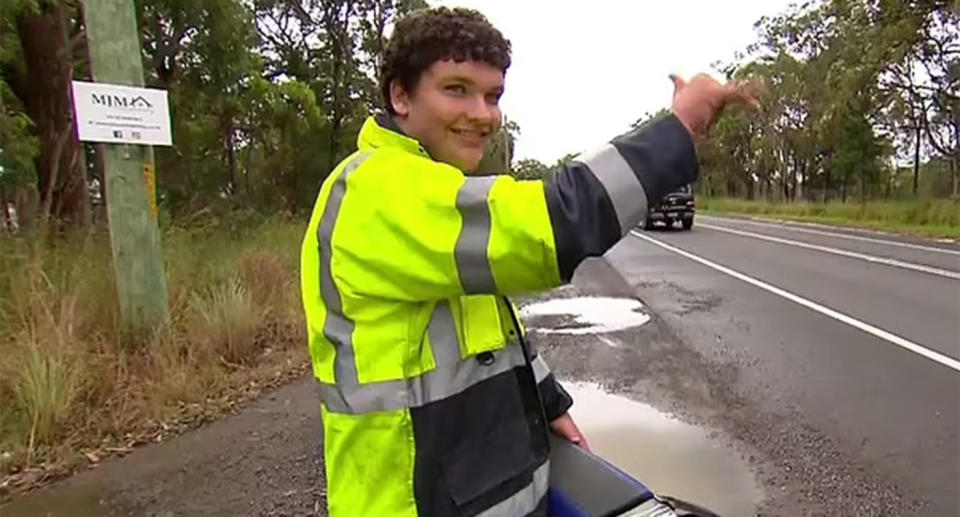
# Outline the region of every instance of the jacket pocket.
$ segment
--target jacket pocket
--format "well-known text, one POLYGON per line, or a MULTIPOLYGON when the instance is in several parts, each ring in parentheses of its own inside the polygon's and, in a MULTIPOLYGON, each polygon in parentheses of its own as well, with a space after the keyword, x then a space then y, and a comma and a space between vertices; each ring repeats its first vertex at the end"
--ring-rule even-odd
POLYGON ((461 357, 465 358, 484 352, 497 350, 503 348, 506 342, 501 324, 500 313, 496 296, 488 295, 472 295, 459 297, 461 329, 462 336, 461 343, 461 357))
POLYGON ((517 418, 494 429, 481 439, 468 440, 446 455, 442 461, 443 474, 453 500, 457 506, 462 506, 477 498, 494 490, 499 485, 522 474, 526 470, 533 466, 535 458, 531 445, 530 429, 524 418, 517 418))

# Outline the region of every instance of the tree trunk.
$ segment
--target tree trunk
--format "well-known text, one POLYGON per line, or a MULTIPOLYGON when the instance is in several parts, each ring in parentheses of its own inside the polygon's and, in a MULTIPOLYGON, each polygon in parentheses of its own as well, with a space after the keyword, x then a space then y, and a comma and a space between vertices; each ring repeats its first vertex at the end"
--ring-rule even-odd
POLYGON ((914 152, 913 175, 913 189, 912 189, 914 197, 917 197, 918 193, 918 184, 920 164, 920 151, 922 132, 922 128, 919 122, 916 126, 916 130, 914 152))
POLYGON ((801 160, 799 167, 794 190, 794 200, 804 200, 804 188, 806 180, 805 176, 808 165, 805 160, 801 160))
POLYGON ((952 184, 952 198, 955 200, 960 200, 960 182, 958 176, 960 173, 960 125, 955 118, 954 121, 953 127, 954 145, 953 154, 950 161, 952 184))
POLYGON ((36 219, 39 204, 38 201, 39 196, 35 188, 21 188, 16 193, 14 203, 14 208, 17 224, 21 233, 32 233, 37 223, 36 219))
POLYGON ((732 177, 728 176, 726 183, 726 196, 731 198, 737 196, 737 187, 736 183, 732 177))
POLYGON ((339 91, 340 87, 338 79, 341 66, 339 59, 334 64, 334 80, 333 105, 330 136, 328 150, 328 164, 327 169, 328 173, 332 171, 337 163, 337 153, 339 148, 340 138, 340 133, 342 128, 343 116, 340 104, 340 98, 339 91))
POLYGON ((23 101, 29 116, 34 121, 41 144, 41 153, 38 165, 38 191, 41 195, 40 205, 44 211, 40 215, 41 224, 51 217, 73 226, 87 225, 89 221, 89 203, 86 177, 82 157, 82 147, 74 132, 71 88, 72 72, 72 54, 66 28, 67 7, 61 2, 44 2, 36 13, 25 9, 16 22, 26 64, 25 81, 21 82, 22 90, 15 92, 23 101))
POLYGON ((226 123, 225 136, 225 140, 227 163, 230 176, 229 179, 229 190, 231 195, 235 195, 239 187, 239 179, 238 162, 236 152, 235 132, 232 117, 230 117, 226 123))
POLYGON ((858 172, 859 188, 860 200, 861 204, 865 204, 867 195, 866 188, 867 188, 866 181, 866 171, 861 166, 858 172))
POLYGON ((952 183, 952 198, 956 200, 960 199, 960 193, 958 193, 958 173, 960 173, 960 165, 957 163, 960 162, 960 156, 953 156, 949 161, 952 183))
POLYGON ((6 233, 8 230, 8 204, 6 190, 0 184, 0 233, 6 233))
POLYGON ((379 0, 375 3, 374 17, 375 21, 376 41, 374 65, 374 77, 380 77, 382 65, 385 43, 385 39, 384 35, 389 14, 389 9, 392 4, 392 0, 385 1, 379 0))
POLYGON ((332 171, 338 162, 337 157, 340 146, 343 123, 346 117, 346 105, 348 101, 345 97, 348 70, 346 66, 346 61, 352 58, 350 51, 347 47, 349 40, 348 27, 350 16, 353 10, 353 0, 345 0, 341 2, 334 2, 327 9, 324 20, 330 40, 330 48, 332 64, 331 83, 332 105, 331 129, 328 150, 329 154, 327 171, 332 171))
POLYGON ((782 178, 782 190, 783 202, 786 203, 790 201, 791 193, 792 191, 791 184, 795 182, 794 178, 795 172, 795 161, 791 156, 791 160, 783 160, 784 168, 782 178))
POLYGON ((831 172, 828 167, 825 172, 825 179, 823 187, 823 203, 827 203, 829 200, 829 194, 831 182, 831 172))
POLYGON ((251 156, 251 152, 254 145, 253 139, 252 138, 248 140, 246 145, 244 163, 244 185, 245 195, 249 197, 250 193, 250 176, 251 156))

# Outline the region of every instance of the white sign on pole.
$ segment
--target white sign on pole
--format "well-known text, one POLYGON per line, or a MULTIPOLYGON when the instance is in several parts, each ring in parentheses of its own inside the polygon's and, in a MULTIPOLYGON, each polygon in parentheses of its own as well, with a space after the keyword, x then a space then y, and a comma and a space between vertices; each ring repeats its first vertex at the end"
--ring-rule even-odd
POLYGON ((75 119, 79 140, 83 141, 153 145, 172 145, 168 100, 166 90, 100 83, 72 81, 75 119))

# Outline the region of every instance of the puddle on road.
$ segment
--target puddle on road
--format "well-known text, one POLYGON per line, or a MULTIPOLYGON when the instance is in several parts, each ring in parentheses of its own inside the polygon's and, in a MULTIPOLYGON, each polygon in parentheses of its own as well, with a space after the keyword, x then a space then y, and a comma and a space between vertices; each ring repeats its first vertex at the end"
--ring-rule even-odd
POLYGON ((573 326, 562 326, 558 328, 533 327, 533 329, 546 333, 580 335, 612 332, 642 325, 650 321, 650 316, 643 312, 643 305, 636 299, 604 297, 576 297, 572 298, 558 298, 529 304, 521 308, 521 315, 527 318, 546 316, 573 316, 573 326))
POLYGON ((638 479, 657 493, 682 499, 710 509, 725 517, 754 515, 764 496, 746 462, 730 447, 709 438, 704 430, 672 418, 650 406, 604 392, 598 385, 590 383, 564 383, 575 402, 570 412, 590 444, 592 451, 638 479))

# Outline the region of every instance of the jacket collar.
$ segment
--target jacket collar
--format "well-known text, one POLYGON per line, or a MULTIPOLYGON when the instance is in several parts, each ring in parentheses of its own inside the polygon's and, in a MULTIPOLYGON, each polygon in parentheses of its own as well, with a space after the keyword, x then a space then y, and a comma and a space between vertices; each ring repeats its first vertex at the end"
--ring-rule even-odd
POLYGON ((369 150, 381 148, 398 148, 411 153, 428 158, 431 158, 419 141, 404 134, 391 116, 387 115, 369 116, 358 134, 358 149, 363 150, 369 150))

